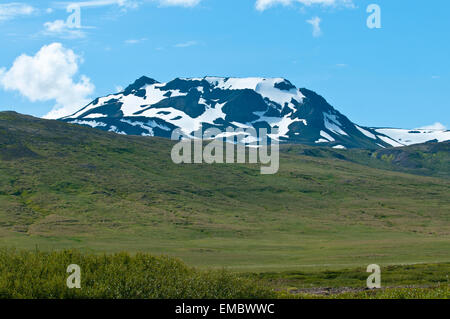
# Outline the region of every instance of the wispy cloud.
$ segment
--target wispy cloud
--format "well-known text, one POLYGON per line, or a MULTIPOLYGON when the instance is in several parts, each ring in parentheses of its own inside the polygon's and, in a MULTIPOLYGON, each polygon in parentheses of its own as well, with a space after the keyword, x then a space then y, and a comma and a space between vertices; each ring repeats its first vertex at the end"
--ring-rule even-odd
MULTIPOLYGON (((72 39, 77 38, 84 38, 86 35, 85 29, 91 29, 94 27, 81 26, 81 24, 74 26, 69 26, 67 21, 61 20, 57 20, 44 23, 44 29, 43 34, 49 36, 53 36, 72 39)), ((87 0, 89 1, 67 2, 56 2, 55 5, 58 8, 63 8, 67 10, 67 12, 76 12, 76 8, 91 8, 107 6, 119 6, 125 10, 129 8, 138 8, 138 2, 133 0, 87 0)), ((53 9, 48 7, 47 11, 51 13, 53 9)))
POLYGON ((57 5, 59 7, 67 7, 71 5, 75 5, 83 8, 90 7, 100 7, 105 6, 116 5, 120 7, 131 8, 136 8, 139 6, 139 2, 134 0, 90 0, 86 1, 82 1, 62 2, 58 2, 57 5))
POLYGON ((198 45, 198 42, 196 41, 188 41, 183 43, 179 43, 173 46, 177 47, 175 48, 184 48, 193 46, 198 45))
POLYGON ((142 1, 134 0, 84 0, 86 1, 59 2, 59 6, 63 6, 66 7, 71 4, 77 5, 81 7, 98 7, 112 5, 117 5, 124 8, 136 8, 143 2, 156 2, 162 6, 172 6, 193 7, 199 4, 203 0, 140 0, 142 1))
POLYGON ((257 10, 263 11, 272 7, 276 5, 280 5, 287 6, 292 4, 297 3, 307 6, 318 5, 332 7, 330 6, 335 6, 354 7, 353 0, 257 0, 255 5, 257 10))
POLYGON ((71 39, 80 38, 84 38, 86 34, 82 28, 72 28, 68 27, 66 22, 62 20, 56 20, 52 22, 48 22, 44 23, 44 29, 45 29, 43 33, 44 35, 55 36, 63 38, 71 39))
POLYGON ((308 24, 312 25, 313 29, 313 31, 312 33, 314 37, 318 37, 322 35, 321 27, 320 26, 321 20, 320 18, 316 16, 311 19, 306 21, 308 24))
POLYGON ((13 19, 20 16, 27 16, 32 14, 37 11, 36 10, 35 8, 27 4, 14 2, 15 3, 10 3, 0 4, 0 21, 4 21, 13 19))
POLYGON ((129 39, 124 41, 125 43, 130 45, 134 44, 138 44, 144 42, 148 40, 147 38, 142 38, 138 39, 129 39))
POLYGON ((193 7, 197 5, 202 1, 200 0, 154 0, 152 1, 157 1, 162 6, 176 6, 189 7, 193 7))
MULTIPOLYGON (((129 9, 134 9, 144 2, 157 2, 162 6, 178 6, 191 7, 199 4, 202 0, 87 0, 83 1, 70 1, 72 2, 65 1, 55 2, 54 4, 56 8, 65 9, 71 13, 73 8, 94 8, 108 6, 118 6, 122 11, 126 11, 129 9)), ((55 36, 63 38, 82 38, 86 36, 84 29, 88 29, 93 27, 79 26, 75 28, 68 26, 66 21, 60 20, 45 22, 43 35, 55 36)), ((143 39, 130 39, 125 41, 126 44, 136 44, 144 41, 148 39, 141 38, 143 39)), ((53 12, 53 8, 48 8, 47 13, 53 12)), ((188 43, 184 46, 190 46, 194 43, 188 43)))

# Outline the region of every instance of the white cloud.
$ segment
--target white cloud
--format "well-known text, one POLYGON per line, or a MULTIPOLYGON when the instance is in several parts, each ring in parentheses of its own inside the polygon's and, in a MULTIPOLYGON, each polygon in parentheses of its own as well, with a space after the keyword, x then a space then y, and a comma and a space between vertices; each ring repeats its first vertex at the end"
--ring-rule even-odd
POLYGON ((256 3, 256 9, 260 11, 263 11, 273 6, 278 4, 282 4, 284 6, 290 5, 292 2, 292 0, 257 0, 256 3))
POLYGON ((23 3, 19 3, 15 2, 14 3, 10 3, 0 4, 0 21, 4 21, 8 20, 13 19, 19 16, 25 16, 30 15, 36 11, 32 6, 23 3))
POLYGON ((155 0, 153 1, 158 1, 160 5, 165 6, 178 6, 189 7, 193 7, 197 5, 202 1, 200 0, 155 0))
POLYGON ((44 23, 45 28, 49 31, 52 32, 60 32, 67 27, 65 21, 61 20, 57 20, 53 22, 48 22, 44 23))
POLYGON ((52 22, 48 22, 44 23, 44 29, 45 29, 43 33, 46 35, 54 36, 58 36, 62 38, 74 39, 75 38, 81 38, 85 37, 85 32, 80 28, 72 28, 68 27, 66 21, 60 20, 56 20, 52 22))
POLYGON ((321 21, 321 20, 318 16, 315 17, 311 19, 306 21, 307 23, 312 25, 313 29, 313 33, 312 33, 314 37, 318 37, 321 36, 322 33, 320 25, 321 21))
POLYGON ((447 130, 446 126, 438 122, 435 123, 427 126, 421 127, 418 129, 433 130, 447 130))
POLYGON ((89 102, 89 97, 93 92, 95 88, 88 77, 81 75, 78 83, 75 77, 78 72, 79 64, 83 60, 71 50, 65 48, 58 42, 43 46, 33 57, 23 54, 16 58, 10 70, 0 69, 0 85, 3 89, 17 91, 32 102, 41 101, 49 101, 53 100, 57 103, 52 110, 44 117, 49 118, 59 118, 73 113, 89 102))
POLYGON ((189 42, 180 43, 175 45, 175 47, 180 48, 184 48, 194 46, 198 44, 198 42, 196 41, 187 41, 189 42))
POLYGON ((257 0, 255 5, 257 10, 262 11, 267 9, 276 5, 281 5, 285 6, 290 5, 294 3, 299 3, 306 6, 316 5, 329 6, 337 6, 354 7, 353 0, 257 0))

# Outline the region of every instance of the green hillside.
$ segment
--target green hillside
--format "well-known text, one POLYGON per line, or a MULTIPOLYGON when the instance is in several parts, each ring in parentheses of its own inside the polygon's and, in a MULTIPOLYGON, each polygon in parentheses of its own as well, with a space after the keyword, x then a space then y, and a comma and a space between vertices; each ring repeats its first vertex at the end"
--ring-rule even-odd
POLYGON ((227 267, 244 272, 261 270, 280 271, 295 269, 360 267, 372 263, 385 264, 450 261, 450 190, 448 148, 431 160, 421 160, 421 167, 398 168, 395 159, 389 150, 378 151, 381 156, 356 151, 348 152, 298 146, 282 148, 279 174, 260 176, 259 165, 227 164, 215 165, 173 164, 169 155, 173 141, 158 138, 123 136, 55 121, 43 120, 4 111, 0 116, 0 246, 46 250, 68 248, 76 248, 89 252, 140 251, 179 257, 188 264, 203 267, 227 267), (391 169, 403 169, 410 173, 396 172, 391 169))

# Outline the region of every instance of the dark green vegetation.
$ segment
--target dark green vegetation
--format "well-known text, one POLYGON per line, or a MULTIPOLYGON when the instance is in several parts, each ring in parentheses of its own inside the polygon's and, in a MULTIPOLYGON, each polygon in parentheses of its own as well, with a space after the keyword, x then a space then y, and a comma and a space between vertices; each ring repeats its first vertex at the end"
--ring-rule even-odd
POLYGON ((366 156, 364 151, 335 152, 320 156, 303 151, 328 153, 326 149, 297 146, 283 148, 279 173, 275 175, 261 175, 259 165, 174 165, 169 157, 173 142, 166 139, 124 136, 55 121, 47 121, 8 112, 0 113, 0 246, 45 250, 71 248, 94 252, 142 251, 179 257, 189 265, 210 268, 227 267, 238 272, 331 269, 366 266, 375 263, 385 266, 390 264, 423 262, 436 263, 450 261, 450 190, 448 152, 438 152, 437 159, 420 161, 425 170, 408 168, 409 172, 431 173, 439 178, 392 171, 387 157, 366 156), (335 158, 342 153, 347 159, 335 158))
POLYGON ((48 253, 27 251, 20 252, 1 249, 0 254, 0 298, 30 298, 49 299, 70 298, 147 299, 175 299, 249 298, 273 298, 277 295, 271 290, 252 280, 240 278, 225 271, 201 271, 188 267, 178 260, 165 257, 154 257, 147 254, 138 254, 132 257, 126 253, 120 253, 112 255, 102 255, 82 254, 77 251, 65 251, 48 253), (65 271, 70 264, 79 264, 81 271, 81 289, 68 289, 66 283, 69 274, 65 271))

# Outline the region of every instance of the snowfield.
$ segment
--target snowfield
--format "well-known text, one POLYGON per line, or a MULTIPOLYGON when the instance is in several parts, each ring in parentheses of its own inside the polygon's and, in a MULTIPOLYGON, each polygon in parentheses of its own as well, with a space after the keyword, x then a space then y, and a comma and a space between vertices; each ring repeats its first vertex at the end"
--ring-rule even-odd
POLYGON ((386 142, 394 146, 406 146, 414 144, 424 143, 429 141, 436 140, 439 142, 450 140, 450 131, 438 130, 431 130, 417 129, 409 130, 403 129, 383 128, 379 128, 374 131, 390 137, 393 141, 394 139, 396 143, 391 144, 390 142, 386 142))

